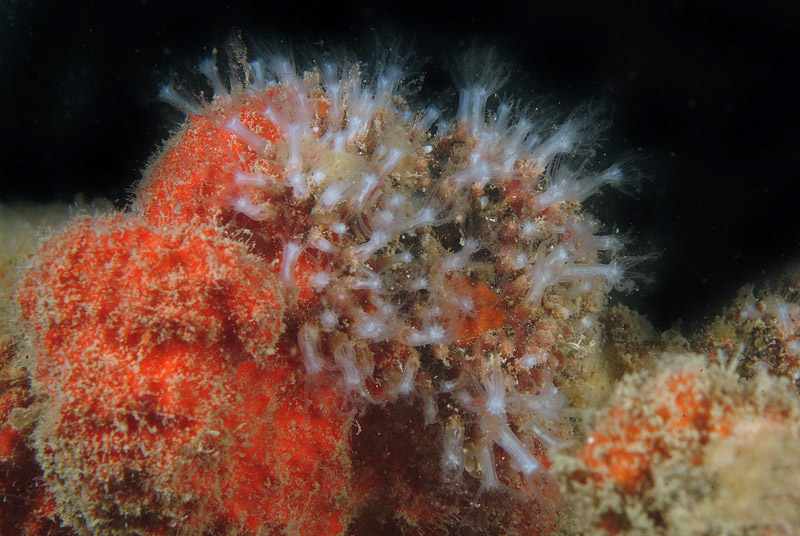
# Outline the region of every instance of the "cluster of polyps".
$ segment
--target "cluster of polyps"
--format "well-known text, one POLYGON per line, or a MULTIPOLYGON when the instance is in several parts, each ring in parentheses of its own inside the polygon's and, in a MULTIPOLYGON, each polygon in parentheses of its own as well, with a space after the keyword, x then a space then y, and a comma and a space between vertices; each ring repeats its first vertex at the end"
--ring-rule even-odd
MULTIPOLYGON (((288 302, 287 333, 293 333, 309 384, 324 376, 335 379, 352 408, 421 398, 425 424, 444 423, 442 469, 446 480, 460 480, 467 456, 486 490, 500 486, 493 447, 498 446, 527 479, 543 467, 533 452, 557 441, 546 424, 559 417, 564 401, 552 381, 562 360, 555 341, 569 341, 587 330, 597 309, 589 298, 626 285, 625 270, 632 260, 618 256, 623 241, 617 236, 596 234, 600 226, 580 213, 580 203, 607 185, 619 185, 624 177, 620 166, 585 174, 600 117, 587 107, 574 113, 562 124, 536 123, 508 100, 489 107, 501 82, 498 72, 465 77, 455 121, 447 121, 436 106, 416 107, 401 95, 405 73, 400 64, 383 64, 367 77, 360 66, 322 61, 302 74, 288 58, 276 57, 232 66, 232 89, 226 87, 213 61, 200 66, 215 90, 213 102, 196 104, 167 87, 161 95, 194 118, 203 117, 248 149, 232 170, 215 177, 218 207, 229 225, 250 230, 256 252, 274 264, 288 302)), ((476 73, 488 66, 475 64, 470 68, 476 73)))
POLYGON ((789 280, 781 282, 776 290, 768 292, 762 291, 757 299, 750 288, 743 289, 742 294, 734 304, 733 311, 738 310, 738 314, 727 316, 733 323, 734 329, 746 335, 746 340, 752 341, 754 348, 742 348, 747 356, 746 361, 753 359, 756 370, 762 369, 786 376, 800 386, 800 307, 797 300, 797 282, 789 280))

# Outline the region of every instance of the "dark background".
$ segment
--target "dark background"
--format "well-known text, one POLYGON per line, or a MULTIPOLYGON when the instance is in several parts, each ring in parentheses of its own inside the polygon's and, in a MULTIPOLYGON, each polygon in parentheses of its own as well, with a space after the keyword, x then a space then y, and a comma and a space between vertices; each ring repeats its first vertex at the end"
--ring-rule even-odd
POLYGON ((633 230, 636 253, 657 252, 661 256, 640 269, 653 275, 656 283, 645 284, 628 300, 663 328, 683 317, 690 325, 714 314, 744 283, 772 280, 800 258, 800 149, 797 14, 776 1, 744 4, 681 2, 528 2, 520 5, 488 1, 481 5, 464 2, 445 5, 400 1, 385 7, 339 2, 252 2, 253 6, 224 2, 121 2, 112 8, 105 3, 3 1, 0 5, 0 119, 0 202, 70 200, 78 193, 106 196, 124 207, 128 193, 153 150, 182 116, 155 99, 159 87, 172 75, 183 76, 216 46, 224 46, 234 28, 249 36, 283 36, 301 45, 339 45, 366 54, 397 35, 427 59, 427 92, 453 88, 445 65, 472 41, 495 45, 516 67, 507 91, 527 98, 531 91, 564 113, 585 100, 605 100, 615 120, 608 134, 607 153, 639 151, 646 180, 636 198, 611 193, 595 199, 593 208, 610 227, 633 230))

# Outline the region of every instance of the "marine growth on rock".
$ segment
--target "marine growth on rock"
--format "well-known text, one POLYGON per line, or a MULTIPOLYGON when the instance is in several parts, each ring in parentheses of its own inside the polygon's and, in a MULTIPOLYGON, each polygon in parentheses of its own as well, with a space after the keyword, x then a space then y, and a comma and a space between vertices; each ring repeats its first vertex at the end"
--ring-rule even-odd
MULTIPOLYGON (((494 54, 474 52, 464 59, 453 113, 441 103, 418 102, 402 58, 363 63, 322 55, 302 66, 280 52, 252 59, 236 44, 227 65, 213 57, 198 66, 212 91, 194 95, 173 85, 163 87, 161 98, 186 113, 186 120, 151 159, 127 211, 80 215, 51 232, 31 259, 14 292, 28 349, 20 352, 26 389, 4 391, 18 426, 0 431, 4 456, 12 457, 24 434, 41 472, 33 516, 55 519, 65 534, 106 535, 429 534, 554 534, 571 511, 565 504, 579 469, 560 469, 561 490, 550 470, 554 448, 581 437, 576 410, 599 402, 616 378, 600 357, 613 328, 634 317, 606 306, 611 289, 632 289, 631 267, 643 258, 625 253, 626 238, 607 230, 584 210, 584 201, 608 187, 626 186, 628 159, 599 169, 594 152, 605 123, 601 109, 584 105, 558 123, 532 107, 498 96, 507 75, 494 54)), ((597 441, 580 451, 582 494, 613 477, 627 491, 641 488, 645 463, 615 465, 597 449, 613 448, 597 441)), ((618 411, 612 408, 592 437, 613 442, 618 411)), ((38 535, 55 528, 28 520, 15 534, 38 535)), ((636 345, 631 333, 626 351, 642 356, 667 342, 636 345)), ((593 526, 621 530, 600 513, 593 526)), ((645 422, 635 440, 651 446, 645 422)))

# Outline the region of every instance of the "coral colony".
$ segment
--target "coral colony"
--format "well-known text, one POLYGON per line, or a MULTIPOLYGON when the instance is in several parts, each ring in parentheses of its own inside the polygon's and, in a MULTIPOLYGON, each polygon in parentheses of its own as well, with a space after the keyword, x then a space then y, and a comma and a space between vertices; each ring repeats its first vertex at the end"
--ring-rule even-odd
MULTIPOLYGON (((45 239, 21 276, 14 294, 27 344, 8 343, 3 354, 0 457, 5 473, 4 496, 22 496, 24 508, 2 507, 4 534, 149 535, 539 534, 644 531, 668 533, 687 520, 731 533, 750 530, 753 518, 720 520, 703 479, 713 465, 721 476, 740 451, 757 460, 762 443, 776 453, 798 449, 797 401, 786 376, 797 375, 797 307, 778 296, 751 300, 696 340, 694 349, 708 355, 654 362, 658 349, 688 351, 688 343, 649 334, 633 312, 606 304, 611 289, 629 289, 638 257, 624 253, 625 240, 583 212, 582 203, 605 188, 626 185, 626 162, 595 170, 593 159, 602 120, 597 110, 583 106, 558 125, 496 95, 504 79, 490 55, 475 54, 465 63, 455 115, 412 99, 402 63, 387 61, 374 65, 319 59, 302 71, 289 56, 274 55, 249 62, 236 46, 230 68, 221 69, 214 58, 200 63, 214 96, 195 98, 168 85, 160 95, 188 117, 148 166, 129 211, 77 216, 45 239), (755 347, 735 346, 760 325, 765 339, 782 345, 764 362, 755 347), (15 473, 13 467, 39 467, 36 480, 15 473), (601 403, 623 374, 638 371, 619 383, 609 405, 601 403), (692 517, 690 498, 707 508, 692 517)), ((797 491, 788 504, 774 506, 763 530, 792 526, 797 491)), ((798 476, 796 458, 780 467, 781 474, 798 476)))

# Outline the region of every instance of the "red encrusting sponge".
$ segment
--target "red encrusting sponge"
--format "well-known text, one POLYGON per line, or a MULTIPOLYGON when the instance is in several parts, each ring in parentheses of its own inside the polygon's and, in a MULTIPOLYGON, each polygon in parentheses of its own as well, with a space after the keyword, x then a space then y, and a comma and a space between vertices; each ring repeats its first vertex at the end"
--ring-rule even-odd
POLYGON ((284 300, 269 269, 240 242, 226 238, 220 229, 209 225, 156 227, 129 215, 80 218, 45 243, 22 282, 17 297, 34 334, 35 364, 31 373, 34 392, 46 401, 34 437, 38 458, 57 503, 56 513, 82 534, 100 534, 140 530, 148 534, 193 534, 222 525, 262 534, 266 527, 299 526, 305 534, 334 535, 346 520, 347 467, 344 458, 333 453, 346 436, 348 419, 337 411, 336 397, 307 397, 298 382, 291 344, 279 343, 283 330, 284 300))

